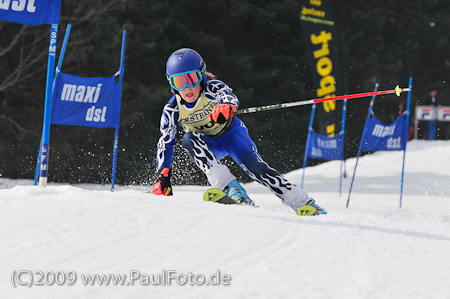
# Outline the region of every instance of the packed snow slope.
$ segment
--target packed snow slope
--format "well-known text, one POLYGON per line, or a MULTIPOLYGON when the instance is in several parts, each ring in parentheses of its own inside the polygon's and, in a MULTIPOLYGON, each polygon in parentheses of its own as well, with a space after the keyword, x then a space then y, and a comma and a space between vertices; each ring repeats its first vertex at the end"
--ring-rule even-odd
MULTIPOLYGON (((227 206, 203 201, 202 196, 207 186, 174 186, 174 197, 160 197, 143 193, 150 187, 120 187, 111 193, 108 186, 74 186, 50 184, 47 188, 33 187, 31 181, 0 179, 0 298, 265 298, 450 298, 450 141, 413 141, 408 144, 405 171, 403 207, 399 207, 402 152, 380 152, 365 156, 360 159, 349 209, 345 207, 351 178, 356 159, 347 159, 343 196, 339 196, 339 161, 334 161, 306 169, 305 188, 318 204, 327 209, 329 215, 314 217, 299 217, 264 187, 254 182, 245 186, 259 208, 244 206, 227 206), (165 270, 175 270, 177 275, 210 275, 218 272, 230 276, 229 285, 178 285, 175 280, 169 285, 147 285, 145 280, 136 281, 133 285, 84 285, 81 275, 139 273, 144 276, 162 274, 165 270), (29 269, 36 279, 40 271, 67 273, 74 270, 78 280, 71 285, 31 286, 11 285, 16 282, 12 272, 29 269)), ((301 169, 285 174, 292 182, 300 184, 301 169)), ((24 272, 18 281, 29 282, 30 272, 24 272)))

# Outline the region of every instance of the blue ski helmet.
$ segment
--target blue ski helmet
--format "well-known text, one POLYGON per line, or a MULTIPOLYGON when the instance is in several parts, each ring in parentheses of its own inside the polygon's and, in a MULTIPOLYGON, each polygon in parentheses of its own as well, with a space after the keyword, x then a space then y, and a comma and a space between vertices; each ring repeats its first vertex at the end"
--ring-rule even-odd
POLYGON ((172 84, 170 77, 174 75, 179 74, 185 73, 191 71, 198 71, 203 81, 203 87, 205 87, 207 78, 206 65, 199 53, 192 49, 188 48, 184 48, 177 50, 171 54, 167 61, 166 68, 166 77, 170 85, 172 84))

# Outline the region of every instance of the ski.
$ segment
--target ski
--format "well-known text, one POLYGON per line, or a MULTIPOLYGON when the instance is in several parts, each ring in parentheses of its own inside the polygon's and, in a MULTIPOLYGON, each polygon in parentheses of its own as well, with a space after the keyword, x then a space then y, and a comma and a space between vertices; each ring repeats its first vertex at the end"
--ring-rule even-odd
POLYGON ((316 204, 315 205, 314 200, 311 200, 305 205, 298 208, 296 214, 299 216, 309 216, 326 215, 327 213, 324 209, 320 207, 316 204))
POLYGON ((215 202, 223 204, 239 204, 235 200, 228 196, 222 191, 218 189, 214 188, 210 188, 204 193, 203 197, 204 201, 208 201, 215 202))
POLYGON ((296 214, 299 216, 314 216, 319 215, 319 213, 316 208, 315 208, 311 206, 306 205, 299 208, 298 209, 296 214))

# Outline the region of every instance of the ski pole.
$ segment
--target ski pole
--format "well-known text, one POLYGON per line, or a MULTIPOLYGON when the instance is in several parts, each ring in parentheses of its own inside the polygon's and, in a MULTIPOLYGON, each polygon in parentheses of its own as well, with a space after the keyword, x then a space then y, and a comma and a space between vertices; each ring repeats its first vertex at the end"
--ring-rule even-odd
POLYGON ((233 114, 245 114, 263 111, 270 110, 285 108, 297 106, 306 105, 323 102, 337 100, 350 99, 367 97, 377 95, 382 95, 395 93, 398 96, 400 96, 401 92, 410 91, 410 88, 401 88, 397 85, 394 90, 388 90, 382 91, 361 93, 355 94, 338 96, 325 98, 320 98, 300 101, 287 103, 277 104, 265 106, 247 108, 238 110, 233 114))

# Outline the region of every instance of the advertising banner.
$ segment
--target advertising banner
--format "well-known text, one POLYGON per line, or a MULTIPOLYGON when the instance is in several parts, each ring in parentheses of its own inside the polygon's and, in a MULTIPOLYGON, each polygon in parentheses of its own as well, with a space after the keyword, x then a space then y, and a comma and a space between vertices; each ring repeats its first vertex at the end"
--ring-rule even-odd
POLYGON ((51 124, 82 126, 104 128, 108 127, 115 128, 119 128, 120 112, 120 99, 121 91, 120 84, 115 83, 115 77, 97 78, 85 78, 60 72, 60 76, 56 79, 54 89, 52 100, 52 113, 51 124))
POLYGON ((361 142, 360 149, 368 151, 396 151, 405 150, 407 141, 408 131, 408 121, 401 114, 394 122, 389 125, 385 125, 378 120, 374 115, 366 122, 364 138, 361 142))
POLYGON ((52 24, 59 24, 60 14, 61 0, 0 0, 0 20, 29 25, 52 24))
MULTIPOLYGON (((307 57, 312 74, 312 79, 316 92, 317 98, 326 98, 344 94, 344 89, 343 70, 341 60, 341 51, 338 31, 335 19, 334 9, 331 0, 302 0, 300 3, 300 18, 302 25, 307 57)), ((340 131, 340 113, 342 105, 339 101, 329 101, 318 105, 317 114, 319 128, 318 133, 332 137, 340 131)))

